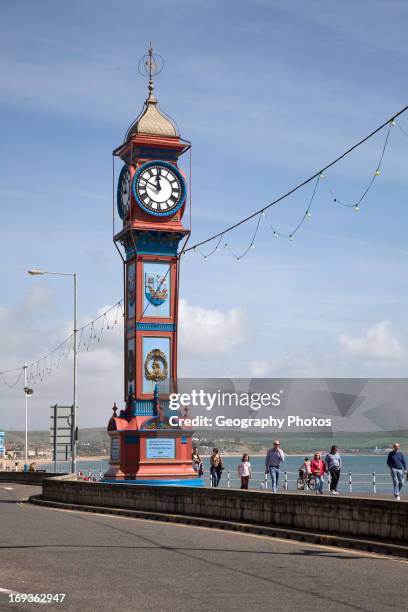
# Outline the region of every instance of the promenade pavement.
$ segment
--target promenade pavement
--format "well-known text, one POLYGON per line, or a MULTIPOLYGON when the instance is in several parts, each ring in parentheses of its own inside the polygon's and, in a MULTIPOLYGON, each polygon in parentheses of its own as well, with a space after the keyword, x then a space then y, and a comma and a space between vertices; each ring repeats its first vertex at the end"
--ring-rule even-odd
POLYGON ((30 610, 40 604, 9 604, 7 590, 25 593, 67 593, 63 604, 47 605, 45 609, 102 612, 114 610, 144 612, 174 611, 261 612, 275 609, 308 612, 383 611, 390 608, 405 609, 408 595, 407 560, 382 557, 377 555, 246 534, 113 516, 73 512, 35 506, 23 502, 28 496, 40 493, 40 487, 0 483, 0 610, 30 610))

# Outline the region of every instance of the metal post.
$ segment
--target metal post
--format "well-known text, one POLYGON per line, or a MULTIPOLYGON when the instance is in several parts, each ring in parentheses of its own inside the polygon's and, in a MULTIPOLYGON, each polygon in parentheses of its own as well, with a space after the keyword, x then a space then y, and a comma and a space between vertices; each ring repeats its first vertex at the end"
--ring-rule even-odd
POLYGON ((288 476, 286 470, 284 473, 285 478, 284 483, 285 481, 284 488, 287 492, 288 488, 288 476))
POLYGON ((265 473, 264 481, 265 487, 266 490, 268 487, 268 475, 269 474, 265 473))
POLYGON ((28 460, 28 405, 27 382, 27 362, 25 362, 24 365, 24 382, 25 404, 25 464, 27 464, 28 460))
POLYGON ((54 446, 53 451, 54 457, 54 473, 58 472, 57 471, 57 405, 56 405, 52 408, 54 408, 54 446))
POLYGON ((76 458, 76 446, 77 442, 76 438, 77 418, 77 274, 73 273, 74 287, 74 334, 73 338, 74 342, 73 351, 74 354, 73 359, 73 408, 72 439, 72 465, 71 470, 73 474, 76 474, 76 469, 77 465, 76 458))
POLYGON ((349 492, 352 493, 352 474, 353 473, 349 472, 349 492))
POLYGON ((373 492, 376 493, 376 475, 374 471, 373 474, 373 492))
POLYGON ((231 485, 230 482, 230 470, 227 470, 227 486, 229 489, 231 485))

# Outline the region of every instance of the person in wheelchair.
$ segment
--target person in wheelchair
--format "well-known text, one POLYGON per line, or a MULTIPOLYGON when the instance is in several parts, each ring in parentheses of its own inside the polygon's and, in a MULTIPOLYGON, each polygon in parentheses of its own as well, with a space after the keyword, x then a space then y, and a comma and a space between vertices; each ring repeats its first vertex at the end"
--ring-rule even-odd
POLYGON ((299 476, 297 484, 297 489, 303 490, 307 487, 308 488, 312 488, 314 482, 313 477, 310 466, 310 459, 306 456, 303 463, 300 467, 298 471, 299 476))

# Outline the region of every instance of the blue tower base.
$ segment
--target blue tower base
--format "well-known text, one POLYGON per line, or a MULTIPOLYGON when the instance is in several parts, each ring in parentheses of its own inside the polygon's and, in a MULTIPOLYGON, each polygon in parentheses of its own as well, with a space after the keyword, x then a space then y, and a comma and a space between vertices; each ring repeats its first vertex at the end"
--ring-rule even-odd
POLYGON ((198 487, 205 486, 205 481, 201 478, 195 478, 193 479, 172 479, 164 480, 154 479, 146 480, 148 479, 126 480, 103 479, 102 482, 118 484, 144 485, 163 486, 185 486, 198 487))

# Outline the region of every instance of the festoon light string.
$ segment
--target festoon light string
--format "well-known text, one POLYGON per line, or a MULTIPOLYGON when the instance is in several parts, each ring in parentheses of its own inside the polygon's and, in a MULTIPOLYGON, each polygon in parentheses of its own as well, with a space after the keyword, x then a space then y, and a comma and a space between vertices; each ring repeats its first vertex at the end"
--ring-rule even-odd
MULTIPOLYGON (((111 330, 117 325, 119 318, 123 318, 124 309, 123 306, 124 298, 77 330, 77 351, 89 351, 92 345, 100 343, 103 337, 104 332, 111 330)), ((45 355, 34 361, 27 364, 27 384, 33 385, 44 380, 48 376, 60 368, 62 363, 67 360, 74 347, 74 333, 71 333, 66 339, 45 355)), ((24 371, 24 366, 21 367, 0 371, 0 379, 7 387, 12 388, 16 386, 20 381, 24 371), (16 377, 13 382, 9 382, 7 375, 17 373, 16 377)))
POLYGON ((327 164, 317 172, 251 215, 226 228, 225 230, 180 251, 179 256, 184 256, 190 252, 198 252, 205 261, 214 254, 221 251, 221 243, 227 234, 252 220, 257 218, 255 231, 250 240, 247 248, 240 254, 236 253, 229 242, 225 242, 224 246, 238 262, 255 247, 255 242, 262 219, 264 219, 275 237, 282 237, 293 241, 295 235, 307 220, 311 218, 311 208, 322 179, 326 178, 328 170, 382 130, 387 127, 386 134, 378 162, 366 188, 354 203, 347 203, 337 197, 332 188, 329 188, 330 198, 333 203, 348 208, 352 208, 356 211, 360 211, 360 205, 370 191, 381 172, 381 168, 386 150, 388 146, 392 127, 396 125, 408 136, 408 135, 395 119, 408 110, 407 105, 369 134, 351 147, 333 161, 327 164), (291 232, 286 232, 279 231, 276 226, 270 222, 267 211, 313 181, 314 185, 310 199, 302 216, 291 232), (213 241, 217 241, 214 246, 209 252, 205 252, 201 247, 213 241))

